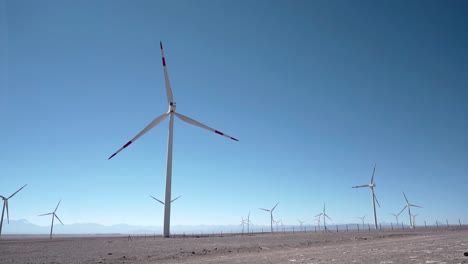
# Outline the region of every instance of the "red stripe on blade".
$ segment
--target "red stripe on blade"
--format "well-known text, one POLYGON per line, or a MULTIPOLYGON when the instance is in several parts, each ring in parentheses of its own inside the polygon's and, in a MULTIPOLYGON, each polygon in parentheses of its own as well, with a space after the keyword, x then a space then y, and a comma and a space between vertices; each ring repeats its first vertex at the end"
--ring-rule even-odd
POLYGON ((215 130, 215 134, 216 133, 220 135, 224 135, 222 132, 215 130))
POLYGON ((166 66, 165 59, 163 56, 162 59, 163 66, 166 66))
POLYGON ((128 142, 122 147, 125 148, 133 142, 131 141, 128 142))

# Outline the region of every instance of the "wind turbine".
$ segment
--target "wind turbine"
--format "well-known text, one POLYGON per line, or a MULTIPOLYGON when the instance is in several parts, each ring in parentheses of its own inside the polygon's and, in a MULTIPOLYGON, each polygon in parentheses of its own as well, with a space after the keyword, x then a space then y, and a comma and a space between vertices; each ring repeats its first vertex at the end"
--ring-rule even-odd
POLYGON ((182 114, 176 112, 176 104, 174 101, 171 87, 168 75, 162 42, 160 42, 160 46, 161 52, 163 69, 165 80, 166 94, 169 107, 167 112, 157 117, 152 121, 140 132, 133 138, 125 144, 117 151, 111 155, 108 159, 112 158, 125 148, 127 147, 168 117, 169 117, 169 124, 168 147, 167 159, 166 182, 165 204, 164 223, 164 237, 170 237, 170 214, 171 202, 172 168, 173 137, 173 130, 174 116, 176 116, 183 121, 193 125, 210 131, 233 140, 237 141, 239 140, 205 125, 182 114))
POLYGON ((419 214, 414 214, 416 215, 410 215, 412 216, 412 220, 413 228, 417 227, 416 226, 415 220, 417 215, 419 214))
POLYGON ((364 220, 366 216, 366 215, 362 217, 356 217, 362 220, 362 224, 364 227, 364 220))
POLYGON ((0 221, 0 238, 1 236, 1 235, 3 223, 5 209, 6 209, 7 215, 7 221, 9 224, 9 215, 8 204, 8 200, 11 198, 26 186, 28 185, 26 184, 23 186, 7 198, 1 195, 0 196, 3 200, 3 206, 2 213, 0 221))
POLYGON ((58 210, 59 205, 61 202, 61 200, 60 200, 57 205, 54 211, 53 212, 39 215, 39 216, 52 215, 52 220, 50 234, 50 239, 52 239, 52 235, 54 223, 54 218, 57 218, 58 222, 59 220, 61 224, 64 225, 63 223, 56 214, 57 208, 58 210))
POLYGON ((270 209, 258 208, 261 210, 265 211, 270 212, 271 220, 271 233, 273 233, 273 212, 275 208, 276 208, 279 203, 279 201, 273 208, 269 210, 270 209))
POLYGON ((247 228, 247 233, 248 233, 251 231, 249 230, 250 224, 254 224, 250 221, 250 212, 251 214, 250 210, 248 216, 246 220, 247 228))
POLYGON ((397 226, 399 226, 399 223, 398 218, 401 213, 403 211, 400 211, 400 213, 396 214, 391 213, 391 215, 395 216, 396 220, 397 226))
POLYGON ((317 220, 318 229, 320 230, 320 223, 321 219, 320 221, 320 216, 315 219, 316 220, 317 220))
POLYGON ((247 224, 245 218, 244 220, 242 216, 241 218, 241 222, 240 226, 242 226, 242 235, 244 232, 244 226, 247 224))
POLYGON ((323 209, 323 210, 324 211, 314 217, 319 217, 323 215, 323 222, 324 230, 328 231, 327 227, 326 226, 326 218, 330 219, 328 220, 333 220, 326 214, 325 209, 325 203, 323 209))
POLYGON ((302 221, 298 219, 297 220, 300 224, 300 229, 302 232, 302 228, 304 221, 302 221))
POLYGON ((404 192, 403 193, 404 197, 406 201, 406 204, 400 212, 400 213, 404 211, 404 209, 406 209, 407 207, 409 216, 410 227, 413 227, 412 219, 411 214, 411 209, 409 208, 413 207, 424 208, 422 207, 417 205, 411 204, 409 202, 404 192))
POLYGON ((380 205, 374 192, 374 187, 375 189, 376 185, 374 182, 374 177, 376 165, 375 163, 374 167, 370 182, 371 183, 364 185, 354 186, 351 188, 357 188, 368 187, 371 189, 372 195, 373 209, 374 215, 375 229, 378 229, 378 224, 377 219, 376 208, 375 204, 377 201, 377 203, 380 208, 380 205))
POLYGON ((273 221, 276 225, 276 232, 278 232, 278 225, 281 221, 282 220, 275 221, 274 219, 273 221))

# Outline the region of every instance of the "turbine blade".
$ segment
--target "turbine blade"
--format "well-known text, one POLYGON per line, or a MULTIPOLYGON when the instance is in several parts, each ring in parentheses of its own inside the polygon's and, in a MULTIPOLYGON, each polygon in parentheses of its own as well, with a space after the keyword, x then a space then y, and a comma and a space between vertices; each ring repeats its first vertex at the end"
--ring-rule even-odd
POLYGON ((379 207, 381 207, 379 202, 375 194, 373 192, 373 196, 379 207))
POLYGON ((171 199, 171 203, 175 201, 176 200, 182 196, 179 196, 177 197, 172 200, 171 199))
POLYGON ((213 132, 222 136, 224 136, 233 140, 238 141, 240 140, 223 133, 219 131, 209 127, 203 124, 188 117, 176 112, 173 113, 182 120, 193 125, 200 127, 213 132))
POLYGON ((164 54, 162 42, 160 42, 161 55, 165 81, 166 92, 168 103, 171 104, 173 103, 173 96, 171 87, 168 75, 166 63, 164 54))
POLYGON ((351 188, 356 188, 369 187, 369 185, 367 184, 365 185, 354 186, 351 188))
POLYGON ((271 211, 269 209, 259 208, 257 209, 263 210, 269 212, 271 211))
POLYGON ((4 200, 8 199, 7 198, 1 195, 0 194, 0 198, 2 198, 4 200))
POLYGON ((150 195, 150 197, 162 204, 165 205, 163 204, 165 203, 160 200, 150 195))
POLYGON ((405 205, 398 215, 399 215, 409 206, 405 205))
POLYGON ((325 215, 329 220, 333 220, 326 214, 325 215))
POLYGON ((6 199, 9 199, 13 197, 13 196, 25 187, 28 185, 26 184, 23 186, 11 195, 6 199))
POLYGON ((48 213, 44 214, 38 215, 39 216, 52 215, 54 213, 48 213))
POLYGON ((272 211, 276 208, 279 203, 279 202, 270 210, 272 211))
POLYGON ((374 182, 374 176, 376 167, 376 163, 374 166, 374 167, 371 179, 371 184, 375 183, 374 182))
POLYGON ((54 214, 56 212, 61 202, 61 200, 60 200, 57 205, 54 211, 54 214))
POLYGON ((59 220, 62 225, 65 225, 63 223, 58 216, 54 213, 54 216, 59 220))
POLYGON ((314 217, 318 217, 322 215, 324 213, 321 213, 317 215, 314 217))
POLYGON ((404 197, 407 203, 408 205, 409 203, 409 202, 404 192, 403 193, 404 197))
POLYGON ((422 206, 414 205, 415 204, 411 204, 409 205, 413 207, 424 208, 422 206))
POLYGON ((134 142, 143 135, 154 127, 162 121, 168 116, 168 113, 166 113, 161 115, 156 118, 139 133, 133 138, 124 145, 117 151, 108 158, 109 161, 112 158, 125 148, 127 147, 134 142))

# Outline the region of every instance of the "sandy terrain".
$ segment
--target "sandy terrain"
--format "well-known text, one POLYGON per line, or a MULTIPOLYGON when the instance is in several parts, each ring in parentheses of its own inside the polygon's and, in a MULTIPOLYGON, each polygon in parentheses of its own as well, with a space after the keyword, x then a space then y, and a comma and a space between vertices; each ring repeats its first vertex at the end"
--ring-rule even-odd
POLYGON ((149 263, 333 263, 468 263, 468 256, 464 256, 464 252, 468 252, 468 229, 446 229, 430 229, 387 231, 336 232, 326 233, 319 232, 283 233, 268 234, 215 236, 205 237, 173 238, 151 237, 132 237, 132 242, 126 237, 61 237, 51 240, 45 238, 31 237, 5 236, 0 241, 0 263, 149 263))

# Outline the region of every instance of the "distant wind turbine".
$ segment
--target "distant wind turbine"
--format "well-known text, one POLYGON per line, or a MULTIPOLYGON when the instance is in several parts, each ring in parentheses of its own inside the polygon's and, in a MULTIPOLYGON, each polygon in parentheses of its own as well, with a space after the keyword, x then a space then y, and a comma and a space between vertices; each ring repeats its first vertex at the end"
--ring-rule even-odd
POLYGON ((398 219, 399 215, 403 212, 401 211, 397 214, 391 213, 391 215, 395 216, 396 220, 396 223, 398 227, 399 223, 398 219))
POLYGON ((237 139, 205 125, 186 116, 176 112, 176 103, 174 102, 173 95, 168 75, 162 42, 160 42, 163 70, 165 79, 165 83, 167 99, 169 106, 168 112, 157 117, 152 121, 140 132, 133 138, 125 144, 108 158, 108 160, 112 158, 125 148, 134 142, 161 122, 166 118, 169 117, 169 125, 168 148, 167 159, 166 182, 165 204, 164 225, 164 230, 163 232, 165 237, 170 237, 170 221, 171 195, 172 173, 172 163, 173 141, 173 131, 174 115, 188 123, 210 131, 233 140, 238 141, 237 139))
POLYGON ((362 217, 356 217, 362 220, 362 224, 364 227, 364 220, 366 216, 366 215, 362 217))
POLYGON ((272 209, 268 209, 260 208, 258 209, 265 211, 270 212, 271 224, 271 233, 273 233, 273 220, 274 222, 273 213, 274 209, 276 208, 279 203, 279 201, 272 209))
POLYGON ((414 207, 423 208, 423 207, 416 205, 410 203, 407 198, 404 192, 403 193, 404 197, 406 201, 406 204, 400 212, 400 213, 404 211, 407 207, 408 210, 410 226, 412 228, 413 226, 411 214, 411 207, 414 207))
POLYGON ((375 205, 376 201, 377 203, 380 208, 380 205, 374 192, 374 187, 375 189, 376 185, 374 182, 374 177, 376 165, 375 163, 374 167, 370 182, 369 184, 356 186, 352 187, 353 188, 360 188, 367 187, 371 189, 372 195, 373 208, 374 216, 375 229, 378 229, 378 224, 377 220, 376 207, 375 205))
POLYGON ((411 215, 412 217, 412 222, 414 229, 416 226, 416 221, 415 223, 416 216, 419 214, 414 214, 416 215, 411 215))
POLYGON ((324 203, 323 211, 319 214, 314 217, 318 217, 323 216, 323 222, 324 230, 325 230, 329 231, 328 230, 326 226, 326 218, 330 219, 328 220, 333 220, 326 214, 325 209, 325 205, 324 203))
POLYGON ((53 228, 54 224, 54 218, 58 218, 56 219, 63 225, 64 225, 63 223, 56 214, 57 208, 58 210, 59 205, 61 202, 61 200, 60 200, 57 205, 54 211, 53 212, 39 215, 39 216, 52 215, 52 220, 50 234, 50 239, 52 239, 53 228))
POLYGON ((248 216, 246 220, 247 228, 247 233, 248 233, 251 231, 249 230, 250 224, 254 224, 250 221, 250 212, 251 214, 250 210, 248 216))
POLYGON ((318 229, 320 230, 320 220, 321 222, 320 216, 316 218, 313 220, 317 220, 318 229))
POLYGON ((2 198, 3 202, 3 206, 2 213, 0 221, 0 238, 1 236, 1 235, 3 223, 5 209, 6 209, 7 215, 7 221, 9 224, 9 215, 8 204, 8 200, 11 198, 21 190, 28 185, 26 184, 23 186, 15 192, 8 197, 7 198, 1 195, 0 196, 2 198))
POLYGON ((300 230, 302 230, 303 224, 305 222, 298 219, 297 220, 300 224, 300 230))

